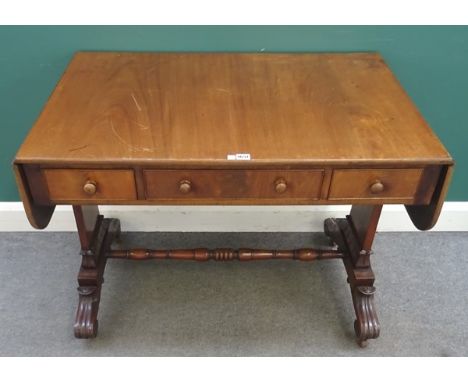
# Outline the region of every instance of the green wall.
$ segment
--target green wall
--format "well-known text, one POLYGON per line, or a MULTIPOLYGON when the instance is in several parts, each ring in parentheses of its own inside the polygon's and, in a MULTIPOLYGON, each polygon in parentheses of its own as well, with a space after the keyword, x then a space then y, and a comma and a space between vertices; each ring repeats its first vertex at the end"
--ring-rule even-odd
POLYGON ((439 136, 457 162, 454 179, 448 196, 448 200, 468 200, 468 194, 464 192, 468 187, 468 113, 468 27, 425 27, 296 26, 292 27, 274 26, 205 26, 199 27, 155 26, 85 26, 81 27, 57 26, 46 27, 2 26, 0 30, 0 201, 15 201, 19 199, 10 165, 18 147, 39 114, 53 88, 74 52, 80 50, 212 51, 348 51, 380 51, 426 119, 439 136))

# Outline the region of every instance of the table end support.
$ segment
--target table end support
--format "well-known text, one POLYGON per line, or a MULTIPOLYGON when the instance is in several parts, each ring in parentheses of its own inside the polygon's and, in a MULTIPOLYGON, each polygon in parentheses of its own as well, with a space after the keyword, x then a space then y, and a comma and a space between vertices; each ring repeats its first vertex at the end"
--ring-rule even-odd
POLYGON ((374 303, 374 295, 376 290, 374 286, 375 277, 370 264, 370 258, 373 253, 371 249, 382 205, 375 206, 353 206, 350 216, 340 219, 326 219, 324 223, 324 231, 338 246, 344 254, 343 261, 347 272, 356 318, 354 322, 354 326, 357 342, 361 347, 367 347, 369 339, 376 339, 380 333, 380 325, 374 303))
POLYGON ((93 338, 97 336, 98 326, 98 314, 102 285, 104 281, 103 277, 106 263, 106 258, 105 254, 109 249, 113 240, 120 235, 120 223, 118 219, 105 219, 99 212, 97 206, 74 206, 74 211, 81 243, 81 251, 82 261, 78 275, 78 290, 79 298, 74 327, 74 334, 76 338, 93 338), (94 229, 90 230, 91 224, 94 224, 94 229))

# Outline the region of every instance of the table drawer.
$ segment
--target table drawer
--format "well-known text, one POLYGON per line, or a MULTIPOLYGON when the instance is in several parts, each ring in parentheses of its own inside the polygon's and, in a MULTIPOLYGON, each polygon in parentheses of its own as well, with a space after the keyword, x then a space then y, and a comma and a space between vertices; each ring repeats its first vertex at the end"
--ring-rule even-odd
POLYGON ((324 171, 319 170, 195 170, 144 170, 145 191, 147 199, 232 199, 309 199, 314 200, 319 198, 321 189, 324 171))
POLYGON ((44 169, 43 172, 49 192, 49 197, 52 202, 79 201, 113 201, 136 200, 136 193, 135 180, 133 170, 116 170, 74 169, 44 169))
POLYGON ((399 202, 411 202, 415 197, 423 171, 420 167, 416 169, 346 169, 334 170, 331 182, 328 199, 331 200, 349 200, 358 199, 367 200, 378 199, 399 202))

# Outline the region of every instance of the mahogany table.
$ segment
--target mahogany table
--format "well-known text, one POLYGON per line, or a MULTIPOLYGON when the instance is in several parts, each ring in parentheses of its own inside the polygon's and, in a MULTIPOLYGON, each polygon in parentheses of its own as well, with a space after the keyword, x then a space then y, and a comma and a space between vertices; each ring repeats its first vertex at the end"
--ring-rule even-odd
POLYGON ((354 328, 360 345, 379 335, 380 327, 374 306, 374 276, 370 262, 373 240, 383 204, 404 204, 415 226, 422 230, 430 229, 437 221, 452 172, 453 160, 412 103, 378 53, 315 54, 280 54, 79 52, 75 55, 13 162, 20 192, 29 221, 40 230, 48 225, 56 205, 65 204, 73 206, 81 247, 82 263, 78 276, 79 301, 74 329, 76 338, 96 337, 98 324, 97 319, 104 269, 108 258, 133 259, 234 260, 293 259, 306 261, 338 258, 343 260, 348 276, 356 317, 354 328), (352 204, 350 215, 340 219, 327 219, 324 224, 330 246, 317 248, 292 248, 288 250, 230 249, 179 249, 169 250, 125 248, 116 244, 121 228, 118 219, 105 219, 98 212, 98 204, 189 205, 300 205, 352 204))

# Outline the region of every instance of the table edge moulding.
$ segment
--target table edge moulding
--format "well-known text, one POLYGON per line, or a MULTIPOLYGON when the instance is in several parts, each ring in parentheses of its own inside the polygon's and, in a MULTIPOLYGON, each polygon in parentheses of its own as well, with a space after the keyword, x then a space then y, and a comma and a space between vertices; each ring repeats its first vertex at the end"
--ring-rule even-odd
POLYGON ((378 53, 223 53, 77 52, 73 58, 15 157, 13 167, 22 202, 31 225, 41 230, 47 226, 57 205, 73 205, 81 251, 82 262, 78 275, 78 306, 74 329, 76 338, 91 338, 97 336, 99 303, 106 261, 111 258, 137 260, 253 261, 271 259, 309 261, 340 258, 344 263, 356 316, 354 326, 358 344, 365 346, 368 340, 379 336, 380 326, 374 305, 375 279, 371 264, 373 241, 383 204, 404 204, 413 223, 420 230, 430 230, 437 221, 450 183, 454 161, 428 125, 378 53), (344 218, 324 220, 324 233, 327 244, 311 248, 270 249, 236 248, 180 248, 165 250, 154 248, 127 248, 120 240, 120 221, 101 216, 98 206, 107 204, 174 205, 307 205, 352 204, 350 214, 344 218))

